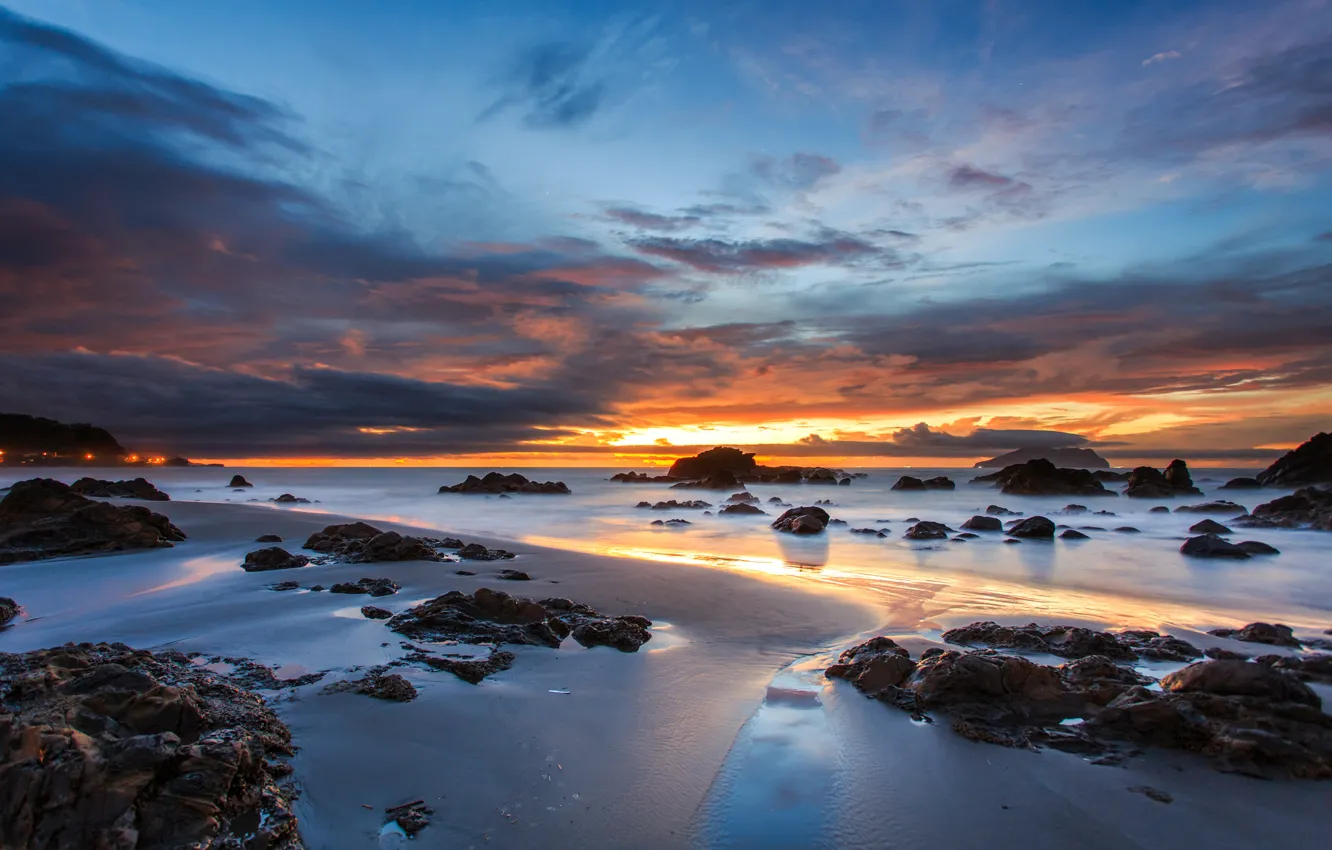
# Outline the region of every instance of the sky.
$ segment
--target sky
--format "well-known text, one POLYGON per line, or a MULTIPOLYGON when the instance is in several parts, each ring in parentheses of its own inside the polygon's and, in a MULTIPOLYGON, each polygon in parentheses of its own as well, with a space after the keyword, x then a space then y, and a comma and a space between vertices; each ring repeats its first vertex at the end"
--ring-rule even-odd
POLYGON ((1026 446, 1089 445, 1119 464, 1184 457, 1197 464, 1258 466, 1332 423, 1332 2, 913 0, 538 3, 404 0, 0 0, 0 410, 103 425, 132 447, 232 462, 645 465, 718 444, 745 446, 769 461, 853 465, 960 464, 1026 446))

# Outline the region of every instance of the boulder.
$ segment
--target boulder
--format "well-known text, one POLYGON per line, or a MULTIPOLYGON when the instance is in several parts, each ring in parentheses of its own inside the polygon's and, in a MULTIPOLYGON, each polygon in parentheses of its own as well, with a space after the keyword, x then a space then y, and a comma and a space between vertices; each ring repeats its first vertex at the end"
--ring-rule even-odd
POLYGON ((167 547, 185 539, 185 534, 166 517, 143 506, 116 505, 87 498, 76 493, 67 485, 50 479, 32 479, 15 483, 0 504, 0 564, 54 557, 65 557, 144 548, 167 547))
POLYGON ((1246 477, 1237 477, 1229 480, 1218 489, 1258 489, 1263 486, 1256 478, 1246 477))
POLYGON ((814 506, 801 506, 786 510, 770 526, 776 530, 796 534, 816 534, 822 532, 829 523, 831 518, 825 509, 814 506))
POLYGON ((677 459, 671 466, 669 474, 672 478, 697 479, 709 478, 720 473, 726 473, 733 476, 753 474, 757 465, 754 459, 754 453, 747 453, 731 447, 715 447, 692 457, 677 459))
POLYGON ((828 667, 825 676, 850 681, 861 692, 874 696, 888 688, 902 685, 915 670, 916 665, 909 657, 908 651, 889 638, 880 636, 840 653, 837 663, 828 667))
POLYGON ((362 578, 355 582, 336 583, 329 588, 330 593, 355 594, 367 594, 373 597, 381 597, 396 594, 400 588, 398 584, 387 578, 362 578))
POLYGON ((1280 554, 1280 550, 1264 542, 1251 540, 1249 541, 1242 541, 1236 544, 1241 549, 1252 556, 1271 555, 1275 555, 1280 554))
POLYGON ((1243 641, 1296 648, 1300 646, 1300 642, 1294 637, 1292 629, 1282 624, 1271 624, 1263 622, 1255 622, 1238 629, 1215 629, 1208 633, 1213 635, 1243 641))
POLYGON ((283 542, 283 538, 277 535, 271 534, 264 534, 256 538, 254 542, 261 543, 279 543, 283 542))
POLYGON ((1149 513, 1170 513, 1170 508, 1166 506, 1153 506, 1149 511, 1149 513))
POLYGON ((245 477, 239 474, 235 474, 227 486, 230 488, 248 488, 253 486, 245 477))
POLYGON ((309 504, 311 500, 301 497, 297 497, 289 493, 284 493, 270 500, 278 504, 309 504))
POLYGON ((241 568, 248 572, 280 570, 304 567, 311 561, 305 555, 293 554, 280 547, 274 546, 257 550, 247 553, 241 568))
POLYGON ((1193 486, 1186 462, 1176 458, 1162 472, 1152 467, 1142 466, 1135 468, 1129 476, 1124 494, 1132 498, 1173 498, 1179 495, 1202 495, 1201 491, 1193 486))
POLYGON ((1042 458, 1006 467, 999 472, 977 477, 972 483, 995 483, 1005 494, 1020 495, 1107 496, 1117 495, 1112 491, 1108 490, 1086 469, 1057 468, 1053 463, 1042 458))
POLYGON ((1332 433, 1318 433, 1295 449, 1287 453, 1256 476, 1262 487, 1297 487, 1306 485, 1332 482, 1332 433))
POLYGON ((342 561, 352 563, 365 563, 411 561, 442 561, 448 559, 436 550, 440 548, 460 548, 463 542, 453 539, 436 540, 403 535, 391 531, 385 532, 362 521, 328 526, 308 538, 303 548, 335 556, 342 561))
POLYGON ((509 569, 502 569, 497 574, 497 578, 501 580, 514 581, 531 581, 531 576, 524 571, 509 569))
POLYGON ((1022 516, 1021 512, 1017 512, 994 504, 987 506, 985 513, 990 516, 1022 516))
POLYGON ((1210 519, 1205 519, 1189 527, 1189 531, 1198 534, 1207 534, 1228 535, 1233 533, 1231 529, 1222 524, 1210 519))
POLYGON ((170 501, 169 495, 156 488, 152 483, 141 477, 130 480, 109 481, 85 477, 77 480, 71 486, 71 491, 85 496, 103 498, 129 498, 152 501, 170 501))
POLYGON ((385 620, 392 617, 392 612, 380 607, 367 605, 360 608, 360 612, 366 619, 385 620))
POLYGON ((518 473, 505 474, 493 471, 480 478, 474 475, 468 475, 464 481, 458 484, 441 486, 437 492, 443 493, 497 494, 508 493, 541 494, 554 494, 567 495, 571 492, 565 483, 557 481, 539 482, 531 480, 518 473))
POLYGON ((1115 532, 1136 534, 1137 533, 1141 533, 1141 530, 1135 527, 1129 526, 1121 526, 1113 529, 1115 532))
POLYGON ((989 531, 997 532, 1002 531, 1002 522, 997 517, 991 516, 974 516, 961 524, 961 529, 972 531, 989 531))
POLYGON ((1247 559, 1251 556, 1242 548, 1214 534, 1209 533, 1190 538, 1180 547, 1180 552, 1186 556, 1200 558, 1225 558, 1241 560, 1247 559))
POLYGON ((746 503, 738 503, 729 505, 718 511, 719 515, 735 516, 740 515, 766 515, 766 511, 752 504, 746 503))
POLYGON ((891 489, 895 491, 922 491, 926 490, 925 482, 921 479, 911 476, 900 476, 891 489))
POLYGON ((919 521, 908 528, 903 535, 905 539, 920 540, 945 539, 954 530, 944 524, 930 521, 919 521))
POLYGON ((1047 518, 1042 516, 1034 516, 1020 521, 1008 529, 1008 534, 1017 538, 1053 538, 1055 531, 1055 524, 1047 518))
MULTIPOLYGON (((945 476, 938 476, 923 481, 927 490, 952 490, 956 489, 956 484, 952 480, 945 476)), ((843 479, 842 483, 847 483, 850 479, 843 479)))
POLYGON ((1177 507, 1174 512, 1235 516, 1247 514, 1247 509, 1242 505, 1226 500, 1219 500, 1195 505, 1188 505, 1177 507))
POLYGON ((758 498, 747 492, 742 491, 731 495, 726 500, 727 503, 734 504, 758 504, 760 500, 758 498))
POLYGON ((1118 634, 1120 641, 1129 645, 1143 658, 1154 660, 1182 662, 1201 657, 1203 653, 1193 645, 1181 639, 1147 630, 1128 630, 1118 634))

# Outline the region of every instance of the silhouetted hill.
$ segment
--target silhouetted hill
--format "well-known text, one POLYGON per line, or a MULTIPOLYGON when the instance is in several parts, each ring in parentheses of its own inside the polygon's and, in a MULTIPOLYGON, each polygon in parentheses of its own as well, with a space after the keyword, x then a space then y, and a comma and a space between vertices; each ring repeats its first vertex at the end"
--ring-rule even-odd
POLYGON ((975 468, 1000 468, 1012 465, 1021 464, 1037 459, 1046 459, 1060 468, 1105 469, 1110 467, 1109 462, 1100 456, 1091 448, 1022 448, 975 464, 975 468))
POLYGON ((40 455, 44 452, 53 457, 85 458, 89 454, 108 461, 118 460, 127 454, 127 450, 105 429, 82 423, 67 424, 44 418, 18 414, 0 413, 0 450, 10 457, 40 455))

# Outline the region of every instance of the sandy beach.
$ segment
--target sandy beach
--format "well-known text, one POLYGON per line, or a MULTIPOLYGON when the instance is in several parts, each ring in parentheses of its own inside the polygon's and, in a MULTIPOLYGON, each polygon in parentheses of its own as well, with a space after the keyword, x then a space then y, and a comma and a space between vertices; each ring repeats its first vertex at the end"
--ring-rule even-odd
MULTIPOLYGON (((496 540, 479 541, 517 552, 516 561, 466 563, 478 576, 455 575, 456 564, 427 562, 328 565, 265 573, 246 573, 238 566, 258 534, 280 534, 293 552, 309 533, 346 518, 261 506, 173 502, 153 504, 190 535, 173 549, 5 566, 3 592, 25 605, 25 616, 0 635, 0 651, 19 652, 85 639, 249 659, 274 667, 279 679, 328 670, 322 682, 269 694, 299 749, 294 761, 301 835, 310 848, 395 846, 406 839, 381 830, 384 808, 423 799, 436 810, 432 823, 411 842, 419 847, 969 847, 1290 847, 1315 846, 1324 834, 1332 788, 1321 782, 1269 782, 1215 772, 1201 757, 1155 751, 1112 768, 1052 750, 1020 751, 966 741, 941 724, 923 725, 821 675, 838 651, 871 634, 892 634, 915 653, 936 642, 906 627, 904 609, 846 584, 544 549, 496 540), (365 577, 391 577, 402 590, 374 602, 396 613, 445 591, 491 587, 534 598, 564 595, 612 614, 641 614, 654 620, 653 639, 635 654, 565 642, 559 649, 517 646, 514 667, 473 686, 447 673, 409 665, 396 668, 420 693, 408 704, 320 692, 325 685, 402 656, 401 637, 358 612, 366 597, 268 589, 279 579, 326 584, 365 577), (502 566, 530 572, 531 583, 496 581, 502 566), (1127 789, 1157 787, 1174 798, 1168 805, 1127 789)), ((1240 644, 1183 629, 1198 646, 1240 644)), ((1011 609, 1000 620, 1027 621, 1011 609)))

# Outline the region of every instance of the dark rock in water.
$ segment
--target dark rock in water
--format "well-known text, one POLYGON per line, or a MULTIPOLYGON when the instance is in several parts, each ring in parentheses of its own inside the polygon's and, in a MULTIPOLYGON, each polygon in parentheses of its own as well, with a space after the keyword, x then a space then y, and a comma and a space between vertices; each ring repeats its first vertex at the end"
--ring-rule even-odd
POLYGON ((944 632, 941 637, 948 643, 967 645, 983 645, 997 648, 1046 653, 1068 658, 1080 658, 1093 655, 1099 655, 1114 659, 1132 660, 1137 657, 1135 650, 1116 634, 1067 625, 1043 626, 1033 623, 1022 626, 1002 626, 990 621, 974 623, 944 632))
POLYGON ((796 534, 814 534, 822 532, 830 521, 830 517, 826 510, 816 506, 803 506, 789 509, 779 516, 770 526, 776 530, 796 534))
POLYGON ((1022 520, 1008 529, 1008 534, 1017 538, 1053 538, 1055 531, 1055 524, 1047 518, 1042 516, 1034 516, 1022 520))
POLYGON ((1267 655, 1257 658, 1256 662, 1290 673, 1303 681, 1315 681, 1325 684, 1332 684, 1332 655, 1326 654, 1299 656, 1267 655))
POLYGON ((414 700, 418 694, 414 686, 400 674, 385 674, 381 671, 386 668, 373 668, 370 674, 360 679, 335 683, 325 687, 323 693, 353 692, 388 701, 407 702, 414 700))
POLYGON ((904 538, 916 540, 945 539, 953 530, 945 524, 931 521, 919 521, 907 529, 904 533, 904 538))
POLYGON ((398 584, 387 578, 362 578, 355 582, 336 583, 329 589, 332 593, 355 594, 367 594, 373 597, 381 597, 396 594, 400 588, 398 584))
POLYGON ((143 506, 126 506, 92 500, 73 492, 68 485, 49 479, 32 479, 15 483, 0 504, 0 564, 143 548, 166 547, 185 539, 185 534, 166 517, 143 506))
POLYGON ((1207 514, 1233 516, 1248 514, 1247 509, 1242 505, 1227 500, 1219 500, 1201 504, 1176 507, 1175 512, 1207 514))
POLYGON ((748 492, 742 492, 731 494, 726 500, 727 503, 734 504, 738 504, 742 503, 749 504, 758 504, 759 499, 748 492))
POLYGON ((830 499, 824 499, 822 500, 817 500, 813 503, 817 506, 834 506, 830 499))
POLYGON ((1130 645, 1141 657, 1154 660, 1179 662, 1192 660, 1202 656, 1202 652, 1184 640, 1147 630, 1130 630, 1119 633, 1118 637, 1121 641, 1130 645))
POLYGON ((1187 465, 1183 460, 1175 459, 1162 471, 1146 466, 1136 467, 1130 475, 1124 494, 1132 498, 1173 498, 1179 495, 1202 495, 1201 490, 1193 486, 1187 465))
POLYGON ((1305 487, 1292 494, 1255 507, 1251 516, 1238 523, 1247 527, 1298 527, 1306 525, 1314 529, 1332 531, 1332 488, 1305 487))
POLYGON ((912 476, 904 476, 899 477, 890 490, 897 491, 908 491, 912 490, 919 491, 923 491, 927 489, 923 480, 912 476))
POLYGON ((1089 535, 1073 529, 1066 529, 1058 536, 1062 539, 1074 539, 1079 540, 1086 539, 1090 539, 1089 535))
POLYGON ((1086 526, 1079 526, 1078 529, 1082 531, 1090 531, 1103 532, 1107 530, 1104 527, 1098 526, 1093 526, 1090 525, 1086 526))
POLYGON ((640 646, 650 638, 648 627, 652 622, 645 618, 631 615, 617 617, 587 620, 573 627, 571 635, 581 645, 587 647, 608 646, 624 652, 636 652, 640 646))
POLYGON ((651 476, 644 473, 631 472, 619 473, 611 476, 610 481, 626 483, 661 483, 675 481, 671 476, 651 476))
POLYGON ((1122 526, 1112 529, 1116 532, 1123 533, 1141 533, 1140 529, 1130 526, 1122 526))
POLYGON ((227 486, 231 488, 246 488, 254 486, 244 478, 246 477, 236 473, 232 478, 230 482, 227 486))
POLYGON ((152 483, 141 477, 130 480, 109 481, 86 477, 76 480, 70 489, 83 496, 106 498, 129 498, 153 501, 170 501, 169 495, 156 488, 152 483))
POLYGON ((989 516, 974 516, 960 524, 962 529, 974 531, 1002 531, 1002 523, 997 517, 989 516))
POLYGON ((1210 647, 1203 651, 1206 658, 1220 660, 1249 660, 1251 656, 1230 650, 1217 647, 1210 647))
POLYGON ((1064 507, 1062 512, 1068 514, 1076 514, 1085 513, 1089 510, 1086 506, 1078 504, 1069 504, 1064 507))
POLYGON ((1004 544, 1020 544, 1021 542, 1020 540, 1012 538, 1005 538, 1003 541, 1004 544))
POLYGON ((990 516, 1022 516, 1021 512, 1016 512, 1000 506, 991 504, 987 507, 985 513, 990 516))
POLYGON ((666 501, 660 501, 654 504, 646 502, 641 502, 635 507, 657 510, 692 509, 703 509, 712 507, 711 503, 701 500, 690 500, 681 502, 674 500, 668 500, 666 501))
POLYGON ((1239 477, 1230 479, 1218 489, 1258 489, 1263 486, 1256 478, 1244 477, 1239 477))
POLYGON ((265 534, 256 538, 255 542, 260 543, 278 543, 283 542, 283 538, 274 534, 265 534))
POLYGON ((880 530, 873 528, 865 527, 867 528, 850 528, 849 532, 853 534, 871 535, 881 537, 885 536, 880 530))
POLYGON ((474 576, 478 574, 473 571, 460 569, 454 571, 456 575, 465 576, 474 576))
POLYGON ((672 489, 734 490, 741 486, 741 481, 729 472, 718 472, 705 478, 697 480, 685 481, 672 485, 672 489))
POLYGON ((837 678, 851 682, 858 690, 870 695, 876 695, 888 689, 902 685, 916 669, 916 663, 910 659, 908 651, 889 638, 880 636, 840 653, 837 663, 828 667, 824 674, 829 678, 837 678))
POLYGON ((1227 558, 1243 560, 1250 557, 1249 553, 1240 547, 1214 534, 1204 534, 1189 539, 1181 546, 1180 552, 1186 556, 1202 558, 1227 558))
POLYGON ((0 628, 6 627, 17 617, 21 610, 21 606, 13 599, 8 597, 0 597, 0 628))
POLYGON ((718 515, 766 515, 766 512, 752 504, 743 503, 732 504, 718 511, 718 515))
POLYGON ((434 656, 419 652, 406 656, 406 660, 425 664, 435 669, 446 671, 471 684, 478 684, 485 678, 495 673, 510 669, 516 657, 513 653, 497 649, 482 657, 466 657, 434 656))
POLYGON ((999 472, 977 477, 971 483, 995 483, 1005 494, 1022 495, 1109 496, 1117 495, 1112 491, 1108 490, 1086 469, 1058 468, 1046 459, 1034 459, 1027 462, 1006 467, 999 472))
POLYGON ((289 493, 285 493, 269 500, 279 504, 307 504, 311 501, 301 497, 297 497, 289 493))
POLYGON ((1149 511, 1149 513, 1170 513, 1170 508, 1166 506, 1153 506, 1149 511))
POLYGON ((364 617, 368 619, 385 620, 391 618, 392 613, 386 609, 375 606, 371 606, 367 605, 360 608, 360 612, 364 617))
POLYGON ((118 644, 69 644, 58 648, 0 656, 0 690, 6 693, 5 713, 0 725, 0 842, 4 847, 55 850, 79 848, 266 848, 288 850, 302 846, 291 804, 295 793, 284 758, 293 754, 288 730, 258 695, 232 685, 228 678, 203 669, 178 652, 149 653, 118 644))
POLYGON ((1082 693, 1091 704, 1103 706, 1133 687, 1149 684, 1152 680, 1128 667, 1118 665, 1111 659, 1102 655, 1090 655, 1064 663, 1057 668, 1061 679, 1067 684, 1082 693))
POLYGON ((505 560, 516 558, 516 554, 500 549, 488 549, 480 544, 472 543, 462 547, 458 551, 458 556, 463 559, 484 561, 505 560))
POLYGON ((1332 433, 1319 433, 1283 456, 1258 475, 1257 480, 1261 485, 1271 487, 1291 487, 1332 482, 1332 433))
POLYGON ((525 572, 511 569, 506 569, 498 571, 497 578, 502 580, 515 581, 531 581, 531 576, 525 572))
POLYGON ((1280 554, 1280 550, 1266 543, 1259 541, 1242 541, 1236 544, 1236 545, 1250 555, 1275 555, 1280 554))
POLYGON ((396 823, 409 838, 414 838, 416 834, 429 825, 430 817, 435 811, 422 800, 418 800, 410 803, 384 809, 389 822, 396 823))
POLYGON ((439 488, 438 493, 472 493, 489 494, 512 493, 543 494, 570 494, 570 490, 564 482, 555 481, 543 482, 533 481, 518 473, 504 474, 497 472, 491 472, 480 478, 474 475, 468 475, 464 481, 453 486, 446 485, 439 488))
POLYGON ((1227 535, 1233 533, 1231 529, 1222 524, 1210 519, 1205 519, 1189 527, 1189 531, 1198 534, 1210 534, 1227 535))
POLYGON ((462 546, 462 541, 451 539, 436 540, 402 535, 396 532, 385 532, 363 522, 327 526, 308 538, 303 548, 335 556, 340 560, 351 563, 364 563, 410 561, 441 561, 446 559, 436 548, 457 548, 462 546))
POLYGON ((952 490, 956 489, 956 484, 952 480, 945 476, 939 476, 932 478, 924 480, 925 489, 934 490, 952 490))
POLYGON ((749 475, 755 472, 757 465, 754 459, 754 453, 747 453, 731 447, 717 447, 702 452, 692 457, 677 459, 670 468, 669 475, 674 478, 699 479, 707 478, 723 473, 731 475, 749 475))
POLYGON ((980 537, 980 535, 974 533, 968 532, 962 532, 957 534, 954 539, 966 540, 971 539, 976 539, 980 537))
POLYGON ((272 546, 247 553, 241 568, 248 572, 301 568, 309 564, 310 559, 303 555, 293 554, 280 547, 272 546))
POLYGON ((1261 622, 1255 622, 1238 629, 1218 629, 1212 630, 1208 633, 1220 637, 1243 641, 1296 648, 1300 646, 1300 642, 1294 637, 1292 629, 1282 624, 1272 624, 1261 622))

